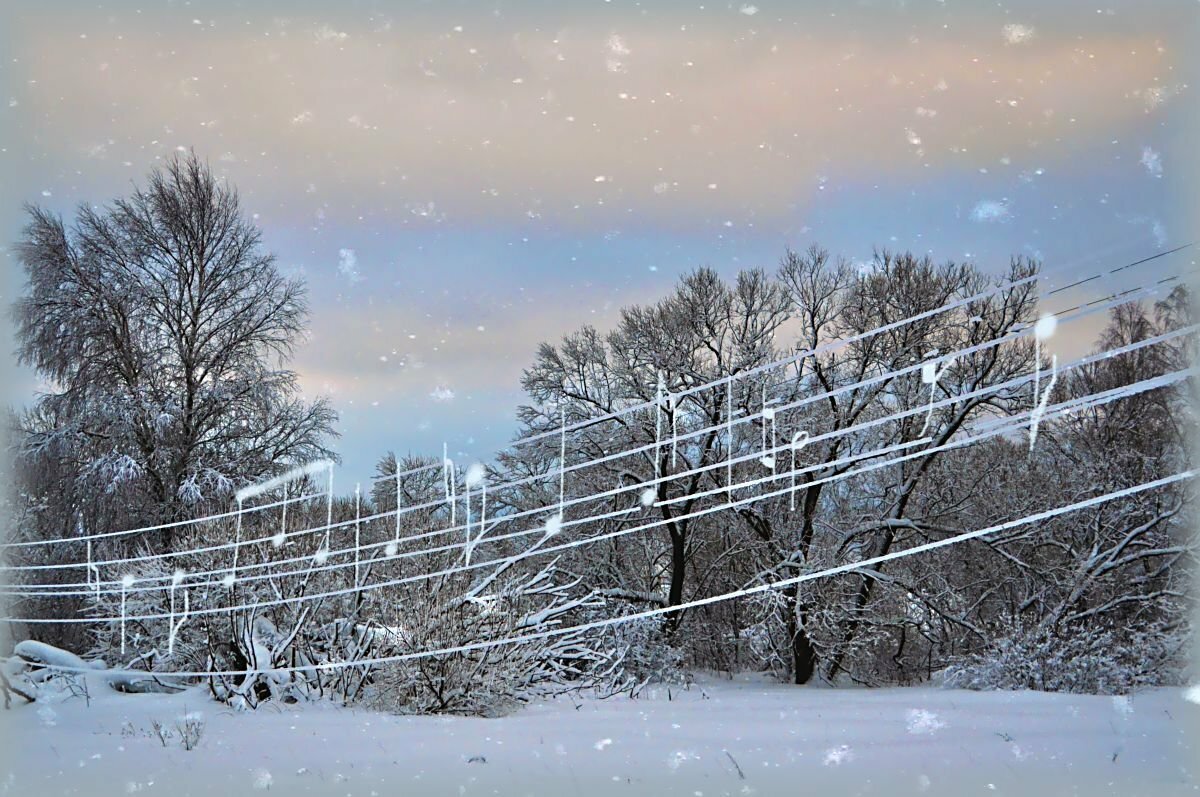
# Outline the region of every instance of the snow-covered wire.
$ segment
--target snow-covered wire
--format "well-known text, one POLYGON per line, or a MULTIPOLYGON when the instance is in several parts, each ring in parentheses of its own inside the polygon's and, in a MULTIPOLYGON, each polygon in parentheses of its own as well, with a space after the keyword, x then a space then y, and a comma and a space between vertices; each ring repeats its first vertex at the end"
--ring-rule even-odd
MULTIPOLYGON (((682 602, 674 606, 658 607, 614 617, 602 618, 584 623, 549 628, 534 632, 452 646, 370 658, 273 668, 268 672, 279 675, 290 673, 327 671, 349 667, 374 666, 410 660, 463 653, 512 644, 522 644, 548 638, 602 628, 683 611, 845 573, 853 573, 883 563, 913 556, 1030 524, 1044 521, 1150 490, 1169 486, 1195 476, 1195 471, 1187 470, 1168 476, 983 528, 881 555, 792 577, 682 602)), ((241 670, 215 670, 154 673, 156 677, 194 678, 250 675, 260 671, 245 669, 241 670)), ((146 672, 133 670, 105 670, 108 675, 146 676, 146 672)), ((55 665, 54 669, 65 671, 91 671, 86 668, 55 665)))
MULTIPOLYGON (((540 546, 513 556, 475 562, 367 585, 239 605, 231 605, 192 610, 192 615, 213 614, 316 601, 440 577, 460 572, 513 563, 537 555, 544 555, 659 527, 667 523, 688 520, 787 494, 796 488, 790 487, 725 502, 668 518, 546 547, 540 546)), ((998 420, 985 432, 858 468, 808 482, 805 487, 837 481, 938 452, 957 448, 1025 428, 1033 410, 998 420)), ((1042 417, 1047 419, 1174 384, 1200 372, 1192 367, 1135 383, 1068 400, 1048 408, 1042 417)), ((118 622, 122 617, 76 617, 70 618, 0 618, 12 623, 44 624, 118 622)), ((640 507, 629 508, 573 520, 562 524, 566 526, 615 517, 635 511, 640 507)), ((785 474, 772 474, 735 485, 735 489, 744 489, 783 479, 785 474)), ((544 531, 539 528, 492 537, 493 542, 544 531)), ((171 618, 170 614, 146 614, 123 619, 145 621, 171 618)), ((462 543, 453 543, 442 548, 448 550, 462 547, 462 543)), ((808 469, 825 469, 832 463, 821 463, 808 469)), ((543 541, 557 535, 544 532, 543 541)))
POLYGON ((235 499, 239 504, 282 487, 286 488, 288 484, 333 468, 335 463, 328 459, 321 459, 293 468, 282 474, 271 479, 253 484, 238 490, 235 494, 235 499))
MULTIPOLYGON (((87 565, 90 569, 169 559, 176 559, 270 541, 277 547, 288 538, 353 526, 357 521, 349 520, 330 525, 327 518, 326 525, 187 550, 100 561, 88 560, 87 565)), ((1198 327, 1190 326, 1148 338, 1123 346, 1085 356, 1062 366, 1065 371, 1194 333, 1198 327)), ((934 402, 920 409, 928 413, 963 400, 1006 390, 1038 378, 1036 373, 1027 375, 934 402)), ((915 414, 918 409, 908 409, 808 438, 807 444, 836 438, 915 414)), ((864 386, 918 369, 921 365, 913 365, 824 393, 816 397, 811 396, 776 408, 782 410, 799 406, 828 395, 834 395, 857 386, 864 386)), ((704 473, 726 464, 743 463, 760 457, 757 451, 748 454, 688 470, 672 473, 669 477, 653 480, 656 484, 704 473)), ((117 585, 118 580, 103 581, 90 579, 85 583, 24 584, 15 586, 15 591, 1 594, 24 594, 28 591, 44 588, 58 590, 69 587, 86 587, 98 593, 102 584, 117 585)), ((643 484, 630 484, 570 499, 562 506, 572 506, 644 488, 643 484)), ((448 527, 396 538, 391 541, 393 545, 454 533, 464 529, 453 523, 448 527)), ((85 563, 60 563, 14 566, 0 570, 25 571, 71 569, 85 563)), ((309 555, 243 565, 241 571, 274 567, 309 560, 309 555)), ((511 522, 522 518, 544 514, 548 510, 545 506, 497 517, 493 523, 511 522)), ((324 547, 324 558, 355 553, 359 548, 329 550, 327 543, 324 547)), ((204 571, 193 571, 186 576, 192 578, 227 572, 227 567, 204 571)), ((762 453, 773 457, 793 447, 789 442, 762 453)), ((988 344, 980 344, 948 355, 954 357, 980 350, 988 344)), ((383 512, 360 519, 364 523, 387 517, 395 512, 383 512)), ((317 569, 329 570, 347 567, 348 563, 337 563, 317 569)), ((407 552, 400 557, 421 555, 437 548, 423 551, 407 552)), ((420 506, 432 507, 440 506, 442 501, 432 501, 420 506)), ((275 577, 294 575, 299 571, 274 573, 275 577)), ((207 582, 191 582, 188 587, 212 585, 207 582)), ((593 465, 611 458, 606 457, 589 461, 593 465)), ((148 591, 162 587, 147 586, 138 591, 148 591)), ((367 548, 386 546, 386 542, 367 546, 367 548)), ((1006 337, 987 342, 1006 341, 1012 338, 1006 337)), ((169 577, 164 575, 156 579, 164 581, 169 577)), ((156 580, 151 576, 143 581, 156 580)))
MULTIPOLYGON (((920 407, 907 409, 807 438, 806 445, 840 437, 914 415, 950 406, 964 400, 1001 392, 1033 380, 1038 374, 1034 372, 999 383, 956 395, 920 407)), ((1190 326, 1158 335, 1116 348, 1088 355, 1061 366, 1064 372, 1171 340, 1197 331, 1198 326, 1190 326)), ((102 584, 116 585, 120 582, 95 580, 84 583, 30 584, 16 586, 14 590, 0 594, 34 596, 100 594, 102 584), (65 587, 89 587, 86 591, 66 592, 65 587), (42 588, 56 590, 52 593, 30 592, 42 588)), ((655 484, 693 476, 717 469, 729 463, 743 463, 766 456, 774 457, 794 448, 790 441, 761 452, 757 451, 657 478, 655 484)), ((324 558, 353 554, 362 551, 454 533, 463 530, 462 526, 452 524, 444 528, 401 537, 388 541, 332 551, 324 549, 324 558)), ((89 563, 94 567, 170 558, 177 559, 201 553, 229 549, 239 543, 227 543, 192 550, 89 563)), ((645 484, 631 484, 567 500, 562 506, 573 506, 644 488, 645 484)), ((346 562, 293 571, 276 571, 259 576, 239 577, 239 583, 349 567, 352 563, 346 562)), ((278 540, 282 536, 295 536, 353 526, 356 520, 346 520, 332 526, 327 525, 241 542, 247 544, 278 540)), ((241 565, 240 572, 255 569, 272 569, 282 565, 310 561, 312 555, 241 565)), ((384 560, 412 557, 454 549, 469 544, 465 542, 444 546, 390 554, 384 560)), ((495 518, 495 524, 548 513, 549 507, 540 507, 495 518)), ((55 563, 10 568, 14 570, 50 570, 77 567, 84 563, 55 563)), ((205 571, 192 571, 186 579, 228 572, 226 567, 205 571)), ((879 456, 890 452, 886 449, 865 452, 845 460, 879 456)), ((190 582, 188 588, 212 586, 224 581, 190 582)), ((794 476, 817 467, 828 467, 829 462, 821 465, 787 472, 794 476)), ((147 585, 135 591, 151 591, 163 589, 165 585, 147 585)), ((386 517, 392 513, 386 512, 363 518, 363 522, 386 517)), ((665 504, 694 497, 698 494, 689 494, 681 498, 660 502, 665 504)), ((777 408, 782 409, 809 402, 810 398, 777 408)), ((571 525, 596 519, 588 516, 565 525, 571 525)), ((907 442, 905 447, 923 444, 926 439, 907 442)), ((887 378, 888 373, 864 381, 872 382, 887 378)), ((165 580, 172 577, 150 577, 141 581, 165 580)), ((727 486, 721 490, 710 490, 703 496, 732 489, 727 486)), ((898 373, 921 368, 917 365, 900 369, 898 373)), ((540 526, 520 533, 529 534, 540 530, 540 526)), ((969 352, 980 348, 976 346, 961 351, 969 352)), ((427 505, 438 506, 442 502, 436 501, 427 505)), ((504 535, 493 539, 504 539, 513 535, 504 535)))
MULTIPOLYGON (((123 530, 65 537, 0 543, 0 549, 35 547, 59 544, 66 544, 128 536, 150 532, 203 524, 237 517, 239 510, 235 509, 226 512, 189 519, 123 530)), ((239 511, 243 513, 254 513, 302 502, 326 496, 325 492, 305 494, 245 508, 239 511)))

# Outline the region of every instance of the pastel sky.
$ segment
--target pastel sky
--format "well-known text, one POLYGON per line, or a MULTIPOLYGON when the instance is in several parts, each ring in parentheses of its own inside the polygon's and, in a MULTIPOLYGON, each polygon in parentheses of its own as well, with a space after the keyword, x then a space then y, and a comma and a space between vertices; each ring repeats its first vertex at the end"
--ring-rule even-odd
MULTIPOLYGON (((304 274, 311 290, 311 336, 294 361, 308 395, 329 394, 339 410, 346 480, 364 479, 388 449, 484 458, 512 437, 521 374, 538 346, 586 323, 609 328, 623 305, 664 296, 682 272, 707 264, 730 276, 746 266, 774 266, 785 249, 818 243, 850 259, 869 258, 874 246, 907 249, 1000 270, 1014 253, 1034 256, 1073 275, 1135 259, 1192 239, 1197 127, 1186 47, 1199 39, 1197 2, 856 2, 526 2, 477 3, 67 3, 8 14, 0 38, 0 171, 4 176, 0 242, 17 239, 25 200, 69 214, 78 202, 106 203, 179 148, 193 148, 235 185, 284 269, 304 274)), ((1194 267, 1195 254, 1157 261, 1147 277, 1194 267)), ((10 400, 20 404, 38 387, 32 375, 17 373, 10 400)), ((20 287, 20 273, 6 245, 5 304, 20 287)), ((1091 327, 1072 332, 1079 347, 1095 332, 1091 327)))

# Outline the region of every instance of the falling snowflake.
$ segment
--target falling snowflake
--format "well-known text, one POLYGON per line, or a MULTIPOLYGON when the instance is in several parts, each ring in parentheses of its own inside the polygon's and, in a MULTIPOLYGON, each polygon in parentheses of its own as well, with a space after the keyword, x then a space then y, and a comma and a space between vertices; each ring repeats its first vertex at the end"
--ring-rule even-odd
POLYGON ((273 778, 270 772, 264 769, 255 770, 253 781, 254 788, 258 790, 265 790, 270 788, 273 783, 273 778))
POLYGON ((670 769, 676 770, 686 761, 698 758, 697 754, 692 751, 679 750, 672 753, 668 758, 667 762, 670 769))
POLYGON ((1152 234, 1154 235, 1157 245, 1161 248, 1167 245, 1168 237, 1165 226, 1160 220, 1154 220, 1152 223, 1152 234))
POLYGON ((834 765, 840 765, 853 759, 853 753, 851 749, 848 745, 841 745, 836 747, 828 749, 825 753, 824 762, 825 766, 834 765))
POLYGON ((362 281, 362 277, 357 268, 357 258, 355 250, 348 248, 343 248, 339 250, 339 255, 338 272, 352 284, 362 281))
POLYGON ((1179 87, 1158 86, 1154 86, 1134 92, 1142 97, 1145 107, 1146 112, 1153 111, 1164 103, 1179 91, 1179 87))
POLYGON ((607 56, 606 59, 606 68, 609 72, 616 73, 621 73, 627 71, 623 58, 631 52, 621 37, 613 33, 608 39, 605 48, 607 56))
POLYGON ((974 207, 970 215, 971 219, 977 222, 1000 222, 1005 221, 1010 217, 1010 213, 1007 201, 1001 200, 981 200, 974 207))
POLYGON ((314 33, 315 37, 318 42, 326 43, 331 42, 344 42, 348 37, 347 32, 338 31, 326 24, 318 28, 314 33))
POLYGON ((1018 45, 1027 43, 1035 36, 1035 30, 1033 27, 1021 24, 1011 23, 1005 25, 1002 30, 1002 34, 1005 41, 1008 45, 1018 45))
POLYGON ((1163 177, 1163 168, 1160 153, 1148 146, 1143 148, 1140 162, 1146 169, 1149 174, 1157 178, 1163 177))

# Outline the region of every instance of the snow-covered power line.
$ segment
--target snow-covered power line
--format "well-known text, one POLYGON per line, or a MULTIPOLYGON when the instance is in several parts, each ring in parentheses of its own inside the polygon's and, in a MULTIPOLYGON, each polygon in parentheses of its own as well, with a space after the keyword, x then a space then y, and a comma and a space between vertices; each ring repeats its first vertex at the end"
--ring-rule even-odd
MULTIPOLYGON (((467 564, 362 586, 244 604, 192 610, 191 615, 217 614, 241 610, 255 610, 269 607, 302 603, 390 587, 523 560, 659 527, 669 522, 700 517, 787 494, 796 488, 790 487, 761 493, 676 515, 668 520, 660 520, 550 546, 539 546, 517 555, 467 564)), ((865 466, 859 469, 812 481, 806 486, 837 481, 937 452, 950 450, 1022 429, 1026 426, 1033 410, 1016 416, 1000 419, 985 432, 865 466)), ((1197 369, 1186 369, 1139 382, 1061 402, 1048 409, 1043 418, 1057 417, 1086 407, 1097 406, 1176 383, 1197 374, 1197 369)), ((88 623, 171 619, 171 615, 159 613, 126 617, 32 618, 3 618, 12 623, 50 624, 55 623, 88 623)), ((783 474, 772 474, 735 485, 735 489, 744 489, 783 479, 783 474)), ((629 513, 637 507, 565 522, 563 526, 588 522, 629 513)), ((493 537, 493 542, 544 531, 543 541, 555 535, 541 528, 493 537)), ((449 549, 462 547, 460 542, 443 547, 449 549)), ((723 489, 711 492, 725 493, 723 489)))
MULTIPOLYGON (((522 644, 547 638, 617 625, 678 612, 774 590, 800 583, 863 570, 882 563, 909 557, 1027 525, 1044 521, 1150 490, 1162 488, 1195 477, 1195 471, 1187 470, 1168 476, 983 528, 901 550, 776 581, 682 602, 674 606, 653 608, 634 613, 577 624, 549 628, 535 632, 479 641, 466 644, 349 661, 335 661, 316 664, 269 668, 272 674, 327 671, 356 666, 371 666, 466 652, 512 644, 522 644)), ((254 674, 257 670, 211 670, 152 673, 159 678, 190 678, 223 677, 254 674)), ((104 671, 110 675, 147 676, 145 671, 113 669, 104 671)), ((55 666, 59 670, 84 672, 88 668, 55 666)))
MULTIPOLYGON (((10 542, 0 544, 0 549, 37 547, 53 545, 61 545, 130 536, 144 533, 204 524, 224 520, 235 519, 240 512, 235 509, 226 512, 151 526, 140 527, 116 531, 47 539, 10 542)), ((325 492, 311 493, 245 508, 240 511, 254 513, 302 502, 326 496, 325 492)))
MULTIPOLYGON (((969 392, 948 397, 926 407, 904 410, 808 438, 806 445, 844 436, 919 413, 952 405, 962 400, 1001 392, 1021 385, 1037 378, 1037 372, 969 392)), ((359 521, 347 520, 336 524, 280 533, 263 537, 181 551, 87 563, 89 568, 106 567, 169 559, 177 560, 198 554, 233 549, 241 546, 272 541, 278 546, 281 540, 338 528, 349 528, 359 521)), ((1198 329, 1194 326, 1175 330, 1119 347, 1085 356, 1063 366, 1064 371, 1091 364, 1191 334, 1198 329)), ((660 477, 654 481, 670 481, 711 471, 727 464, 741 463, 760 458, 760 452, 752 452, 748 454, 696 468, 673 473, 668 477, 660 477)), ((454 523, 444 528, 396 538, 389 543, 370 544, 366 549, 426 539, 465 530, 454 523)), ((572 506, 641 489, 643 484, 631 484, 570 499, 563 506, 572 506)), ((85 584, 71 583, 20 585, 11 594, 28 594, 28 590, 44 587, 61 591, 65 587, 85 586, 99 594, 101 584, 116 584, 114 580, 103 582, 98 578, 85 584)), ((275 567, 292 563, 309 561, 309 555, 243 565, 241 571, 275 567)), ((495 523, 510 522, 523 518, 545 514, 549 508, 540 507, 495 518, 495 523)), ((53 563, 9 568, 16 571, 69 569, 84 563, 53 563)), ((858 385, 869 384, 923 367, 918 364, 862 381, 858 385)), ((789 442, 761 453, 772 458, 790 450, 794 452, 793 444, 789 442)), ((325 558, 354 553, 362 549, 357 547, 331 551, 325 544, 325 558)), ((205 571, 197 571, 187 574, 187 579, 219 573, 227 573, 228 569, 223 567, 205 571)), ((448 549, 444 547, 405 553, 396 557, 394 553, 387 558, 404 558, 448 549)), ((945 356, 956 356, 980 350, 997 341, 989 341, 945 356)), ((780 410, 807 403, 815 399, 810 396, 796 402, 778 406, 780 410)), ((393 513, 386 512, 362 518, 361 522, 384 518, 393 513)), ((349 565, 336 563, 322 566, 317 570, 339 569, 349 565)), ((192 582, 188 587, 209 586, 214 582, 192 582)), ((298 572, 276 572, 268 577, 280 577, 298 572)), ((430 507, 440 506, 442 501, 432 501, 424 505, 430 507)), ((140 587, 137 591, 151 591, 155 586, 140 587)), ((821 395, 830 395, 840 392, 844 387, 821 395)), ((259 580, 255 576, 241 580, 259 580)), ((882 453, 877 451, 867 454, 873 456, 882 453)), ((590 461, 595 464, 608 458, 590 461)), ((165 582, 167 575, 157 580, 165 582)), ((997 339, 1005 342, 1010 338, 997 339)), ((913 446, 921 441, 909 443, 913 446)))
MULTIPOLYGON (((835 430, 806 438, 806 445, 844 436, 897 420, 953 405, 963 400, 1002 392, 1019 386, 1036 378, 1035 372, 966 393, 953 395, 924 407, 911 408, 835 430)), ((1186 327, 1119 347, 1085 356, 1062 366, 1064 372, 1168 341, 1195 332, 1198 327, 1186 327)), ((349 563, 323 564, 317 568, 280 572, 272 568, 312 560, 310 555, 242 565, 240 572, 258 569, 270 569, 274 571, 260 576, 243 576, 238 580, 243 583, 304 573, 341 569, 353 565, 349 563)), ((2 594, 32 596, 101 594, 100 585, 118 583, 113 581, 66 584, 22 585, 2 594), (89 587, 77 592, 66 592, 64 587, 89 587), (44 587, 56 592, 31 592, 44 587)), ((332 551, 324 548, 324 558, 351 554, 382 547, 386 549, 401 541, 410 542, 462 531, 465 527, 451 524, 451 526, 383 542, 332 551)), ((150 560, 179 559, 201 552, 225 550, 236 547, 236 542, 201 549, 94 563, 89 566, 124 564, 150 560)), ((642 489, 643 484, 631 484, 571 499, 564 506, 572 506, 642 489)), ((450 550, 474 543, 465 542, 401 553, 391 552, 382 560, 401 559, 450 550)), ((729 460, 730 463, 742 463, 761 458, 760 453, 772 457, 795 450, 792 441, 763 452, 755 451, 729 460)), ((674 473, 656 480, 666 482, 715 470, 727 465, 724 460, 699 467, 674 473)), ((879 456, 897 450, 924 444, 928 440, 915 440, 891 449, 867 451, 839 461, 834 464, 844 464, 859 459, 879 456)), ((522 518, 547 514, 549 507, 540 507, 496 518, 495 523, 510 522, 522 518)), ((204 571, 194 571, 186 575, 188 579, 227 572, 227 567, 204 571)), ((62 569, 79 564, 27 565, 25 569, 62 569)), ((829 466, 830 462, 791 471, 790 476, 829 466)), ((290 532, 292 536, 328 530, 329 526, 290 532)), ((138 592, 164 589, 166 583, 135 588, 138 592)), ((203 587, 217 585, 223 581, 193 582, 188 587, 203 587)), ((597 519, 593 516, 574 520, 565 525, 572 525, 597 519)), ((352 526, 357 521, 349 520, 335 525, 340 529, 352 526)), ((710 490, 700 495, 709 495, 729 490, 728 486, 721 489, 710 490)), ((240 543, 264 542, 275 537, 263 537, 240 543)), ((364 518, 363 522, 386 516, 388 512, 364 518)), ((518 534, 532 534, 541 529, 540 525, 518 534)), ((151 577, 142 581, 166 581, 168 575, 156 578, 151 577)), ((489 539, 505 539, 515 535, 501 535, 489 539)), ((617 513, 624 514, 637 508, 631 507, 617 513)), ((659 503, 668 504, 674 501, 667 500, 659 503)), ((103 590, 107 594, 116 590, 103 590)), ((431 502, 436 506, 442 502, 431 502)))
POLYGON ((335 463, 331 460, 322 459, 292 469, 274 478, 238 490, 235 495, 235 501, 241 504, 250 499, 267 493, 309 476, 326 471, 333 468, 335 463))

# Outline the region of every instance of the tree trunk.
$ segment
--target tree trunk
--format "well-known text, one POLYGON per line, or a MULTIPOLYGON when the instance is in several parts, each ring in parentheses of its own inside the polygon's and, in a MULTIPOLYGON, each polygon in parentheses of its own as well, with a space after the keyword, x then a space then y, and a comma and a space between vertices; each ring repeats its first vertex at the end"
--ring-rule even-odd
MULTIPOLYGON (((844 627, 845 629, 841 636, 841 644, 831 659, 826 677, 832 682, 841 669, 846 650, 859 629, 875 584, 875 578, 862 574, 859 589, 856 596, 853 609, 844 627)), ((895 538, 894 531, 890 528, 884 528, 878 543, 870 553, 870 559, 885 555, 889 552, 895 538)), ((882 571, 881 565, 878 569, 882 571)))
MULTIPOLYGON (((817 654, 807 630, 807 621, 808 607, 799 601, 799 584, 793 584, 788 589, 792 610, 789 614, 789 622, 792 626, 791 633, 794 680, 795 684, 807 684, 815 673, 817 664, 817 654)), ((806 488, 804 497, 800 547, 802 554, 807 562, 811 550, 812 540, 815 533, 815 515, 823 485, 814 485, 806 488)))
MULTIPOLYGON (((670 528, 671 550, 671 570, 668 597, 668 607, 678 607, 683 601, 684 584, 686 563, 685 552, 686 534, 681 530, 675 529, 675 524, 671 524, 670 528)), ((668 637, 673 637, 678 629, 683 617, 682 611, 672 611, 666 614, 666 627, 668 637)))
POLYGON ((797 602, 798 596, 798 585, 790 585, 785 592, 789 606, 787 630, 791 645, 793 683, 803 685, 810 681, 815 672, 817 663, 817 654, 806 629, 807 607, 797 602))

